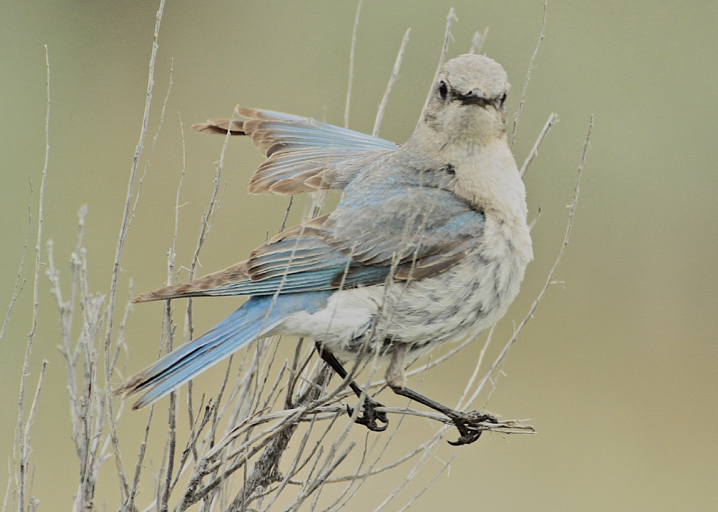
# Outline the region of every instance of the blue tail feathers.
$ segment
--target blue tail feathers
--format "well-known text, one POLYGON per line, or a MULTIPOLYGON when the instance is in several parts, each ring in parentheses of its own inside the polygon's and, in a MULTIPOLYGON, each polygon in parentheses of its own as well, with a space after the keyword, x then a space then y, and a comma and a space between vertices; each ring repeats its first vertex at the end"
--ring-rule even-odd
POLYGON ((152 403, 262 335, 266 334, 282 322, 287 315, 302 310, 314 312, 323 308, 326 304, 330 292, 305 293, 274 296, 250 297, 247 302, 202 336, 178 348, 137 375, 118 390, 117 393, 133 394, 144 391, 144 395, 132 406, 134 410, 152 403))

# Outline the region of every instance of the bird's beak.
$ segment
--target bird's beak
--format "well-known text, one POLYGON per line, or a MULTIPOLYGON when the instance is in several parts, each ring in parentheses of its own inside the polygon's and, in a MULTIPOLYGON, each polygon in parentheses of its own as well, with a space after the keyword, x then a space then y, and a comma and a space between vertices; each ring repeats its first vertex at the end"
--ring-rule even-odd
POLYGON ((472 104, 481 106, 485 106, 490 103, 486 97, 483 91, 476 89, 462 95, 458 95, 459 100, 464 104, 472 104))

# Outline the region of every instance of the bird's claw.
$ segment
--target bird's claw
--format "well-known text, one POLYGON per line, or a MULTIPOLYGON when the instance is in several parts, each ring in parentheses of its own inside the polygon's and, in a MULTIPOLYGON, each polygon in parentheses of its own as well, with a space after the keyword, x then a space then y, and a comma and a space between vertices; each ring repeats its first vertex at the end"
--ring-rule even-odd
POLYGON ((487 428, 481 423, 498 423, 498 421, 494 416, 476 411, 470 411, 472 412, 460 413, 450 416, 461 435, 456 442, 448 441, 448 443, 454 446, 459 446, 473 443, 479 438, 481 434, 487 428))
MULTIPOLYGON (((386 430, 388 426, 388 418, 385 412, 376 411, 376 407, 383 407, 383 405, 366 396, 363 406, 362 414, 356 418, 355 423, 366 426, 370 431, 377 432, 382 432, 386 430), (377 420, 384 424, 382 425, 377 425, 377 420)), ((351 417, 353 414, 353 409, 347 405, 347 412, 351 417)))

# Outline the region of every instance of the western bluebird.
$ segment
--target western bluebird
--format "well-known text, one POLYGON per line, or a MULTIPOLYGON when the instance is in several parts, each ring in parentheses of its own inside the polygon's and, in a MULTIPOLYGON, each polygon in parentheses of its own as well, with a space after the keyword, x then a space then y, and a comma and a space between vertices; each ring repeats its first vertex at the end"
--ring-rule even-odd
MULTIPOLYGON (((506 139, 507 116, 504 104, 509 86, 504 69, 489 57, 467 54, 446 62, 438 75, 416 130, 404 145, 292 115, 238 107, 236 112, 248 120, 216 120, 194 127, 201 131, 247 135, 268 157, 251 179, 249 193, 295 194, 323 189, 344 190, 344 195, 334 212, 284 231, 251 253, 249 259, 199 279, 139 295, 133 302, 204 296, 250 296, 242 306, 201 337, 182 346, 133 377, 116 392, 124 394, 144 393, 132 407, 137 408, 150 404, 258 337, 282 334, 313 338, 322 357, 344 378, 346 373, 340 362, 375 353, 389 361, 386 377, 390 389, 447 415, 461 432, 457 445, 473 442, 481 434, 476 424, 491 416, 455 411, 405 387, 404 365, 441 344, 474 336, 501 318, 518 292, 527 265, 532 259, 532 244, 526 219, 525 189, 506 139)), ((358 422, 373 430, 386 429, 386 414, 373 410, 379 404, 368 398, 358 422)), ((352 389, 361 396, 361 388, 351 381, 352 389)))

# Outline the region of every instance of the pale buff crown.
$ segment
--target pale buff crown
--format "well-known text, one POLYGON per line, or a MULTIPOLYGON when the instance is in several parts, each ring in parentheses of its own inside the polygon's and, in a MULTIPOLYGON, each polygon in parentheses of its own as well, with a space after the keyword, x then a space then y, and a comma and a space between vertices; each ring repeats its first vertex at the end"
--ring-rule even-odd
POLYGON ((510 87, 506 74, 501 65, 486 56, 470 54, 464 54, 447 62, 442 68, 438 81, 445 80, 458 92, 465 94, 473 92, 485 99, 499 98, 503 94, 507 92, 510 87))

